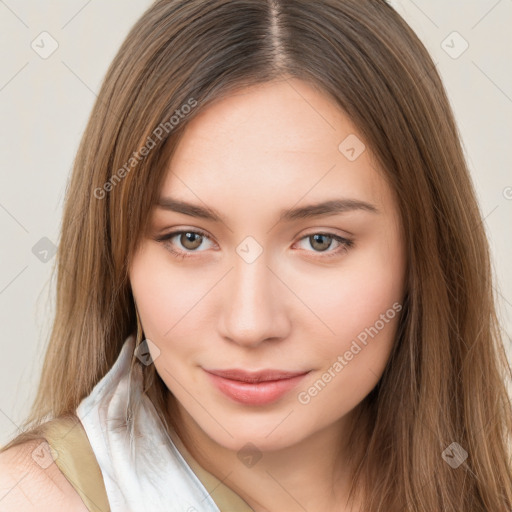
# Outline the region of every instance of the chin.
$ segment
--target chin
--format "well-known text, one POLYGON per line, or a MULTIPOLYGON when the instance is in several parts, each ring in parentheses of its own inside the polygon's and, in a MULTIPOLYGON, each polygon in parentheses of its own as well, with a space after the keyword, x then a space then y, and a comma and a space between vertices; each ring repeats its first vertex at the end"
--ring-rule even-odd
POLYGON ((279 421, 259 421, 247 418, 238 422, 230 423, 229 431, 233 438, 217 425, 207 425, 203 430, 210 438, 218 444, 229 450, 237 452, 248 445, 252 445, 258 450, 262 452, 270 452, 285 449, 300 442, 312 433, 306 427, 302 428, 296 421, 292 428, 286 428, 284 424, 280 424, 281 420, 289 413, 285 413, 279 421))

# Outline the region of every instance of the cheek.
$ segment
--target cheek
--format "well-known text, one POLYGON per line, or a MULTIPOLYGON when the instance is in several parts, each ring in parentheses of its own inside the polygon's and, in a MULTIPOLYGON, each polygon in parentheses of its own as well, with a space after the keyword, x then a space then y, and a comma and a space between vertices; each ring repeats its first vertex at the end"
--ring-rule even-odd
MULTIPOLYGON (((392 331, 393 320, 397 313, 393 304, 402 302, 404 290, 405 261, 403 251, 395 232, 389 232, 376 240, 368 241, 367 245, 347 254, 337 269, 329 269, 323 273, 317 272, 312 276, 302 273, 296 277, 300 284, 301 296, 311 309, 323 322, 322 330, 326 340, 330 339, 334 341, 326 346, 329 352, 335 351, 342 353, 349 348, 352 340, 359 336, 364 343, 365 334, 370 330, 375 333, 373 328, 376 324, 380 338, 386 337, 387 332, 392 331)), ((373 348, 366 352, 373 352, 373 348)))
POLYGON ((345 311, 338 315, 338 322, 332 321, 337 335, 323 339, 319 345, 317 370, 309 381, 298 391, 297 402, 311 412, 310 419, 312 425, 326 424, 344 416, 361 402, 372 391, 382 375, 395 342, 402 304, 388 293, 381 293, 377 299, 374 295, 368 297, 364 308, 347 303, 345 311))
POLYGON ((395 234, 389 232, 385 236, 347 258, 338 272, 330 272, 324 283, 315 279, 316 287, 302 288, 312 290, 307 299, 330 330, 317 346, 317 369, 313 378, 301 389, 302 395, 298 396, 299 403, 305 406, 314 407, 318 422, 329 421, 345 414, 359 404, 376 385, 385 368, 394 344, 402 307, 405 261, 403 250, 395 234))
POLYGON ((130 280, 139 313, 143 321, 144 332, 147 338, 152 339, 161 343, 172 338, 183 325, 189 325, 189 320, 195 314, 194 310, 200 303, 202 298, 207 292, 211 285, 206 279, 195 279, 192 283, 190 274, 179 269, 173 261, 166 254, 163 249, 155 248, 144 249, 135 259, 130 271, 130 280))
POLYGON ((197 354, 207 354, 209 349, 203 332, 212 326, 208 319, 211 315, 208 309, 209 302, 208 291, 219 278, 210 279, 206 276, 198 279, 191 279, 191 274, 180 269, 176 265, 161 249, 146 246, 134 260, 130 272, 130 281, 143 327, 145 337, 153 342, 159 349, 158 357, 153 357, 156 370, 170 390, 180 399, 187 400, 187 394, 181 396, 182 389, 179 382, 186 382, 193 385, 198 375, 194 372, 190 372, 190 365, 194 365, 197 359, 197 354))
MULTIPOLYGON (((139 313, 143 323, 144 336, 158 347, 159 352, 157 357, 152 353, 155 367, 158 373, 168 388, 174 392, 179 392, 176 379, 181 380, 180 373, 182 366, 179 362, 189 357, 192 343, 179 343, 182 334, 181 330, 187 325, 187 311, 191 307, 187 304, 193 300, 186 297, 188 292, 189 296, 193 288, 180 282, 180 272, 172 272, 168 264, 166 269, 159 261, 166 258, 153 258, 149 251, 135 259, 130 274, 130 280, 139 313)), ((189 337, 194 335, 189 331, 189 337)))

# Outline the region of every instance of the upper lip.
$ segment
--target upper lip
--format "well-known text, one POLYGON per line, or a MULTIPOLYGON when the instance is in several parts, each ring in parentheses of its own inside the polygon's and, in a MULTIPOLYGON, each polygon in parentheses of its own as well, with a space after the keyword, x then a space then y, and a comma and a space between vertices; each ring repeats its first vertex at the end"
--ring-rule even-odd
POLYGON ((224 370, 214 369, 205 369, 205 371, 211 374, 232 380, 251 383, 281 380, 291 378, 308 373, 308 371, 289 371, 274 369, 269 369, 258 371, 249 371, 238 369, 228 369, 224 370))

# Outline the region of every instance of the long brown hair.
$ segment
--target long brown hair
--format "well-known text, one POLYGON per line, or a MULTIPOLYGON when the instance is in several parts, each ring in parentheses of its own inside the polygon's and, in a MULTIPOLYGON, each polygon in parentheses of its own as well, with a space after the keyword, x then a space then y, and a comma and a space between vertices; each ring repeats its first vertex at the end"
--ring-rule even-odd
MULTIPOLYGON (((379 383, 363 403, 352 436, 354 471, 353 483, 363 490, 365 511, 509 511, 512 506, 511 432, 512 412, 506 385, 512 377, 496 312, 488 243, 451 108, 434 63, 415 33, 384 0, 158 0, 144 14, 130 32, 108 70, 78 150, 67 192, 57 259, 56 313, 37 395, 23 432, 2 449, 39 436, 38 426, 47 419, 70 414, 112 366, 126 337, 137 329, 135 306, 128 277, 129 264, 147 225, 151 208, 157 199, 167 163, 189 120, 211 103, 241 87, 289 77, 301 78, 333 98, 352 120, 375 155, 397 197, 408 252, 407 289, 401 321, 391 358, 379 383), (469 457, 457 469, 446 462, 446 455, 463 448, 469 457)), ((161 379, 154 375, 147 391, 162 416, 167 390, 161 379)))

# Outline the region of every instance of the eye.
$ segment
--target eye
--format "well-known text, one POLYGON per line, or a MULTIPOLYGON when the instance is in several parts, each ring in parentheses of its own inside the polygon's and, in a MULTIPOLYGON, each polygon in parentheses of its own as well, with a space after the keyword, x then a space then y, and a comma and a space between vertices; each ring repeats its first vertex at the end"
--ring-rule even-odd
POLYGON ((162 242, 165 247, 176 257, 182 259, 191 256, 190 252, 204 252, 195 250, 202 245, 204 239, 210 239, 204 232, 193 230, 181 230, 172 232, 156 239, 157 241, 162 242), (175 237, 185 250, 176 250, 175 245, 172 241, 175 237))
POLYGON ((302 238, 301 241, 306 240, 311 247, 313 247, 315 253, 326 253, 325 257, 337 256, 348 251, 349 248, 353 246, 353 241, 334 234, 326 233, 313 233, 302 238), (337 248, 333 251, 329 251, 332 245, 333 240, 338 244, 337 248))
MULTIPOLYGON (((183 259, 192 256, 194 252, 204 252, 196 250, 203 244, 205 239, 210 240, 207 234, 199 230, 177 230, 157 238, 156 241, 161 242, 176 258, 183 259), (172 241, 175 238, 184 249, 176 249, 176 243, 172 241)), ((349 248, 353 246, 353 241, 334 234, 324 233, 313 233, 302 238, 300 241, 307 240, 316 253, 325 253, 325 257, 329 257, 336 256, 343 252, 347 252, 349 248), (333 239, 338 245, 337 249, 329 252, 333 239)))

